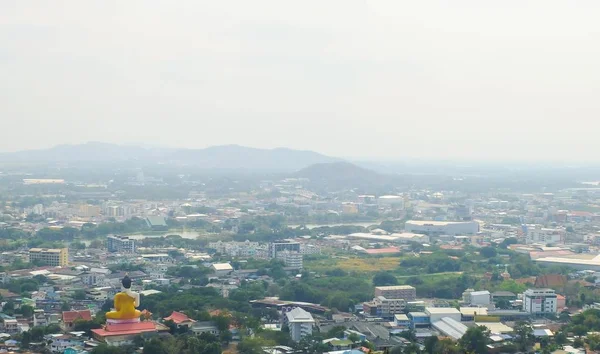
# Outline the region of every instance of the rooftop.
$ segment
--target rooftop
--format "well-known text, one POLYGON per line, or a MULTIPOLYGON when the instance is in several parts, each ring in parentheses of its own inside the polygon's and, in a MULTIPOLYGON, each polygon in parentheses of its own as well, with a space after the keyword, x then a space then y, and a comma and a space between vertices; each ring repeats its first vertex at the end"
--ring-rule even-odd
POLYGON ((165 322, 170 320, 177 324, 180 324, 184 322, 196 322, 188 317, 188 316, 183 313, 175 311, 173 311, 171 315, 167 317, 164 318, 165 322))
POLYGON ((425 313, 432 314, 460 314, 460 311, 455 308, 447 307, 426 307, 425 312, 425 313))
POLYGON ((308 312, 302 309, 302 308, 297 307, 292 310, 288 312, 285 314, 287 318, 290 323, 313 323, 315 322, 311 314, 308 312))
POLYGON ((233 270, 233 267, 228 263, 215 263, 211 265, 215 270, 219 271, 224 270, 233 270))
POLYGON ((408 285, 396 285, 394 286, 379 286, 375 287, 375 289, 382 290, 405 290, 416 289, 412 286, 408 285))
POLYGON ((443 226, 455 224, 470 224, 475 222, 473 221, 442 221, 422 220, 410 220, 406 222, 408 224, 424 226, 428 225, 437 226, 443 226))

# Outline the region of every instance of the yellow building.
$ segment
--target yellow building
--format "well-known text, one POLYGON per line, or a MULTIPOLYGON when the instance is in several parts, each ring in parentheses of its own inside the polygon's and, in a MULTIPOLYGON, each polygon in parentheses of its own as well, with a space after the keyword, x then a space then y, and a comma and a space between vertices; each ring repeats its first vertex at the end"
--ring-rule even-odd
POLYGON ((344 203, 342 206, 342 210, 344 214, 357 214, 359 210, 358 209, 358 205, 354 203, 344 203))
POLYGON ((78 212, 80 217, 96 217, 100 215, 101 211, 101 210, 100 206, 93 205, 87 204, 81 204, 83 205, 79 205, 78 212))
POLYGON ((51 249, 31 248, 29 251, 29 259, 30 263, 37 261, 50 266, 64 266, 68 265, 68 248, 56 249, 51 249))

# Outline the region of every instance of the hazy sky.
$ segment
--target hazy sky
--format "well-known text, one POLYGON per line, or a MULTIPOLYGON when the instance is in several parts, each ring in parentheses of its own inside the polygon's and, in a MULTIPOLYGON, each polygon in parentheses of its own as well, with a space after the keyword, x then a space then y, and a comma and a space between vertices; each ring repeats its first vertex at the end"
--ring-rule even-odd
POLYGON ((0 152, 47 147, 58 144, 95 141, 195 148, 232 143, 267 148, 280 146, 314 150, 334 156, 396 158, 408 157, 546 159, 600 159, 597 153, 600 142, 600 0, 484 1, 480 0, 300 1, 274 0, 205 1, 105 0, 42 1, 2 0, 0 4, 0 152))

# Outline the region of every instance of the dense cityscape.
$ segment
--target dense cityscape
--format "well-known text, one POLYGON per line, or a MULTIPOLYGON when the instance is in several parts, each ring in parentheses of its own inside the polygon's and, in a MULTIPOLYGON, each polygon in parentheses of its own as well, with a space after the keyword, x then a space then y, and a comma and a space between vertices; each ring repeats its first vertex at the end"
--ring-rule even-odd
POLYGON ((188 1, 144 0, 0 0, 0 354, 600 354, 600 104, 600 0, 532 0, 524 1, 438 0, 300 1, 268 0, 188 1))
POLYGON ((600 189, 598 183, 565 176, 530 182, 531 171, 507 181, 456 173, 417 180, 405 176, 377 172, 345 161, 319 162, 294 171, 271 171, 207 173, 186 166, 154 165, 91 169, 57 156, 60 165, 43 167, 30 162, 5 162, 0 177, 0 245, 2 253, 0 334, 3 350, 40 353, 278 353, 513 353, 517 352, 582 353, 600 350, 600 258, 600 189), (136 307, 121 303, 132 294, 136 307), (122 309, 131 306, 131 317, 122 309))

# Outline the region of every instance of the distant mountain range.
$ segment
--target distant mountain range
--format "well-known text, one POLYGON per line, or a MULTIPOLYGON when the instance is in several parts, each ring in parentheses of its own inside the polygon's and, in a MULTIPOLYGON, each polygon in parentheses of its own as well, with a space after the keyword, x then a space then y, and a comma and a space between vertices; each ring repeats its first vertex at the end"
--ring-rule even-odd
POLYGON ((288 172, 297 171, 313 164, 337 162, 342 161, 338 158, 326 156, 312 151, 303 151, 284 148, 268 149, 262 149, 233 145, 216 146, 202 149, 143 148, 136 146, 131 146, 94 142, 84 144, 74 145, 61 145, 47 149, 22 151, 9 153, 0 153, 0 162, 21 163, 78 163, 82 162, 92 163, 129 162, 172 164, 193 166, 204 169, 213 169, 226 170, 230 169, 243 170, 274 171, 288 172))

